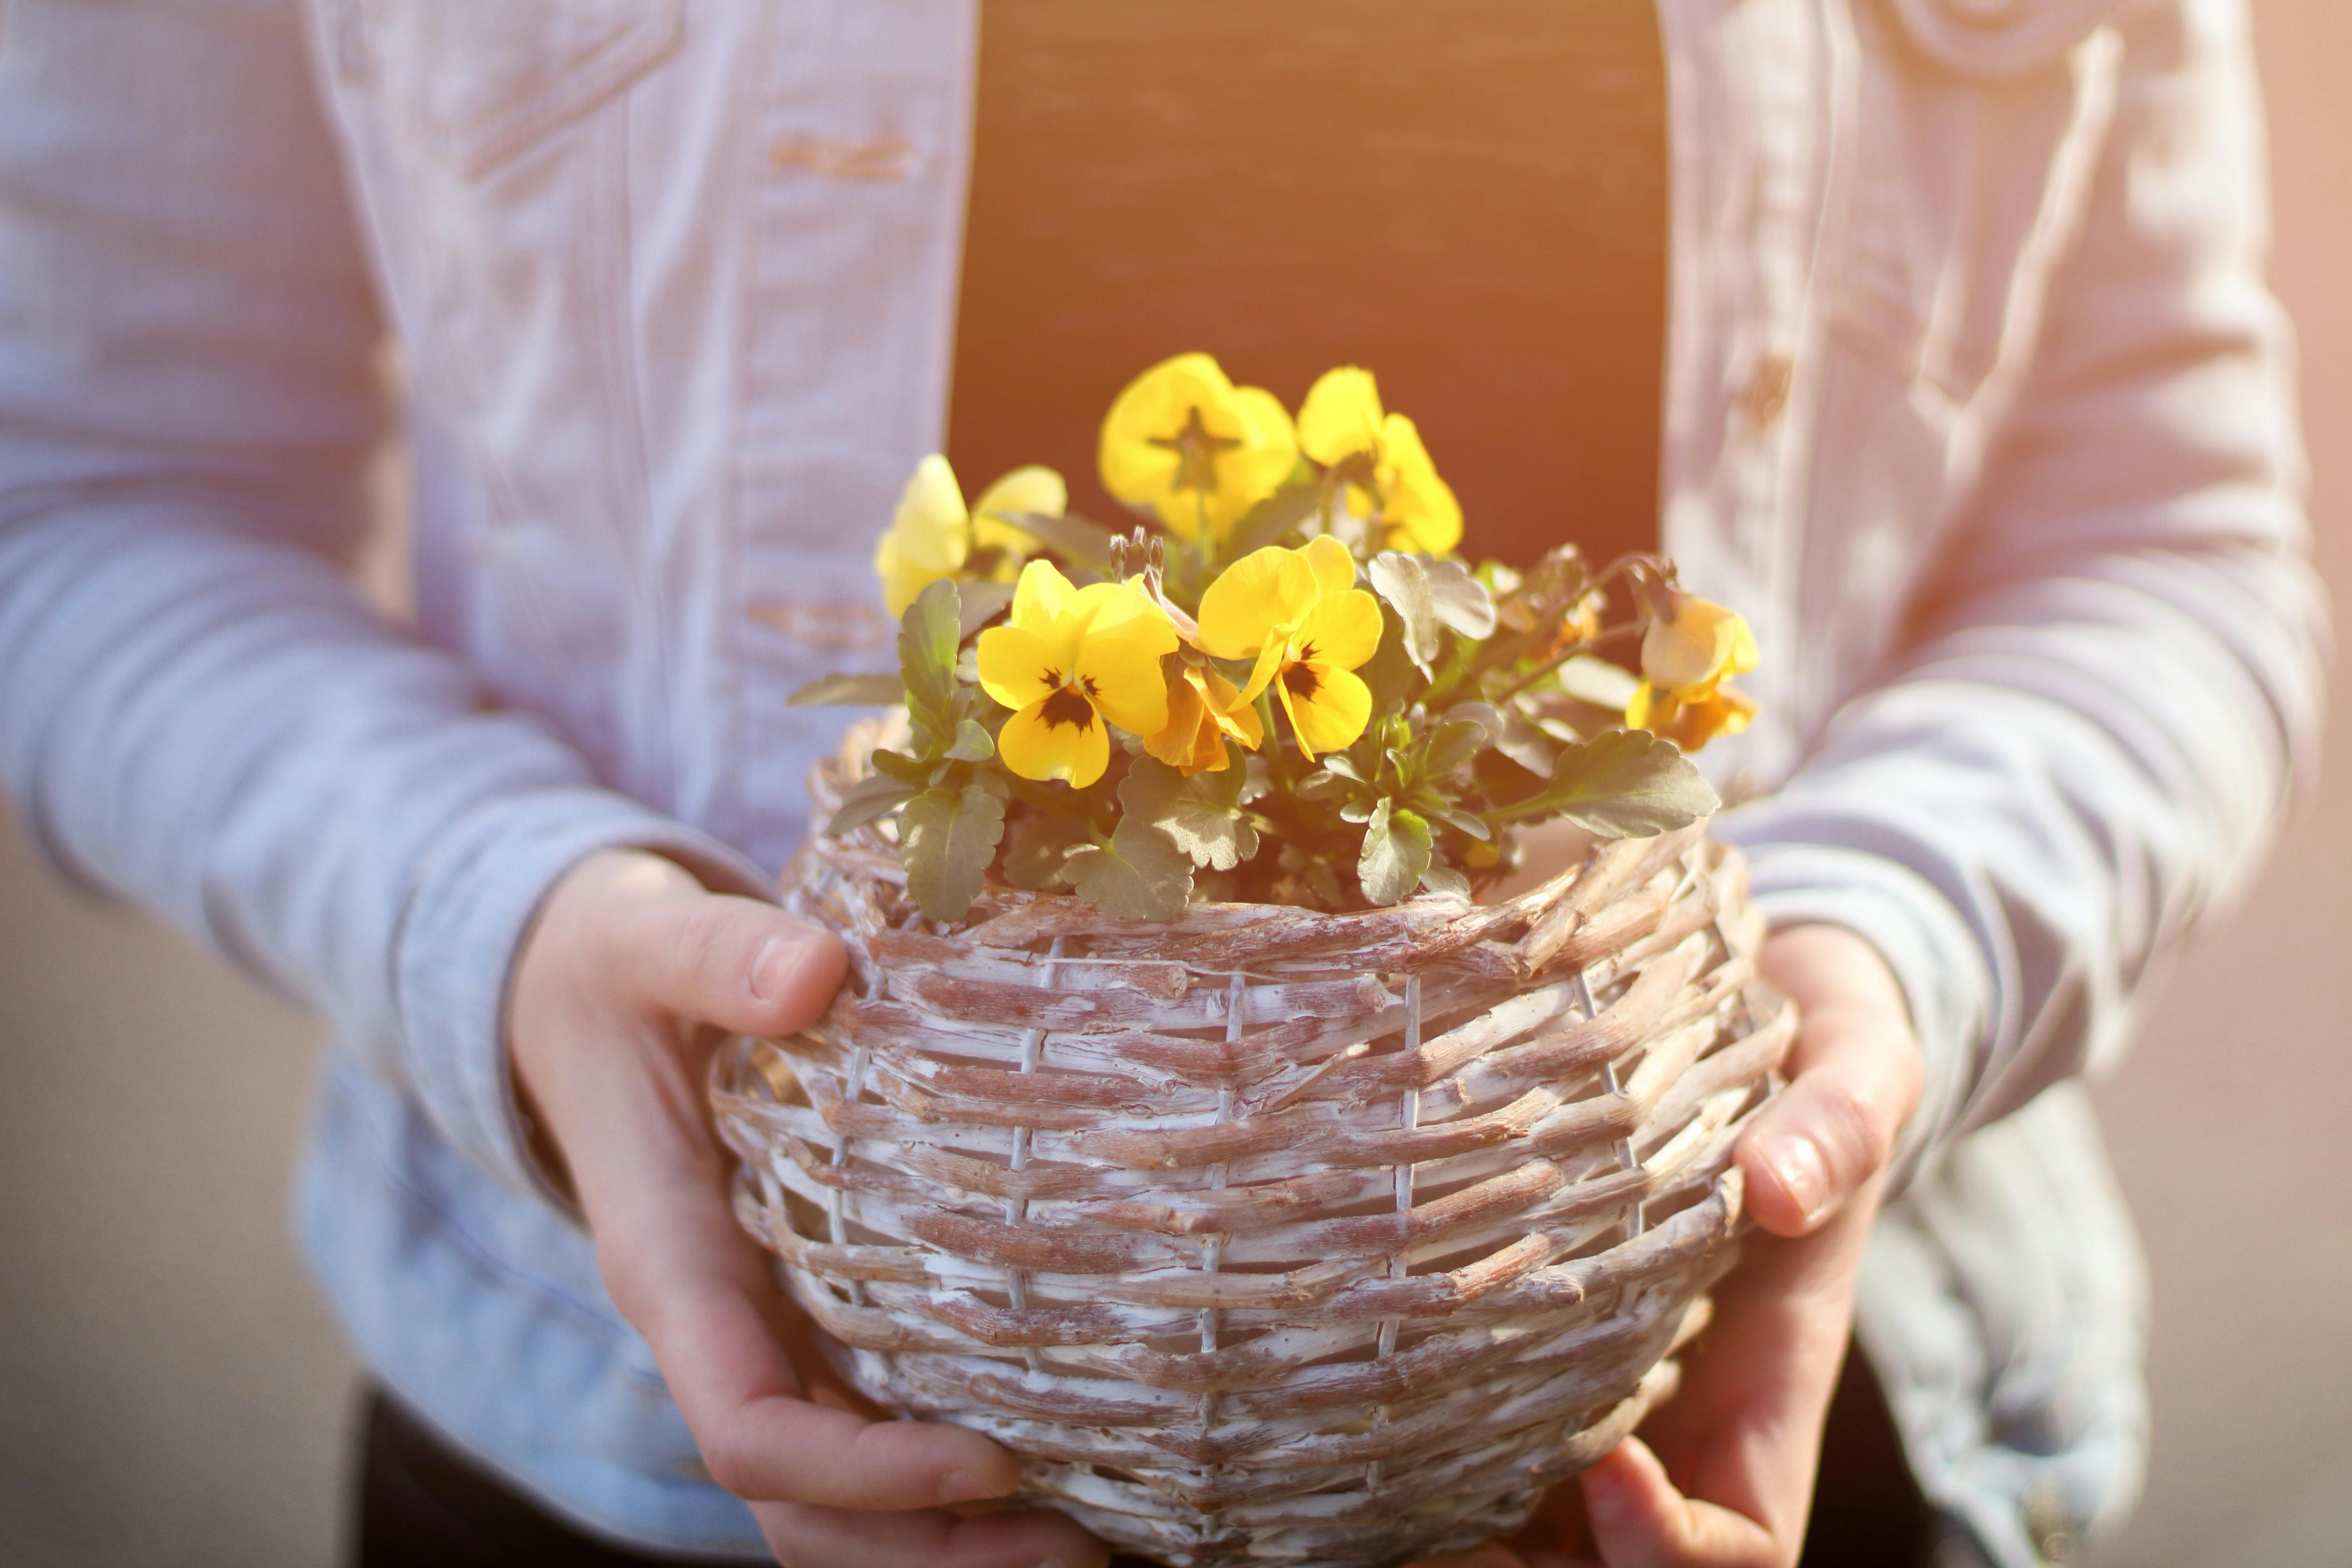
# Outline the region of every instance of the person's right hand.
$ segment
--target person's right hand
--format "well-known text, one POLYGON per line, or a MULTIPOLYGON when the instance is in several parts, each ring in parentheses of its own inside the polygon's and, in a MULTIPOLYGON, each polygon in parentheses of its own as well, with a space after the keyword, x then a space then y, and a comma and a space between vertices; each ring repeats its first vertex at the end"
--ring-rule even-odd
POLYGON ((519 961, 512 997, 510 1049, 519 1084, 571 1174, 612 1300, 649 1344, 715 1480, 750 1503, 781 1563, 803 1568, 1100 1568, 1106 1551, 1069 1519, 1042 1511, 959 1518, 948 1506, 1006 1495, 1018 1482, 1014 1458, 981 1435, 946 1425, 868 1419, 807 1355, 797 1369, 785 1346, 805 1340, 808 1327, 773 1286, 765 1257, 731 1217, 723 1161, 705 1104, 705 1067, 720 1034, 785 1035, 822 1015, 845 970, 839 941, 757 900, 710 894, 678 865, 645 852, 606 851, 582 861, 553 889, 519 961))

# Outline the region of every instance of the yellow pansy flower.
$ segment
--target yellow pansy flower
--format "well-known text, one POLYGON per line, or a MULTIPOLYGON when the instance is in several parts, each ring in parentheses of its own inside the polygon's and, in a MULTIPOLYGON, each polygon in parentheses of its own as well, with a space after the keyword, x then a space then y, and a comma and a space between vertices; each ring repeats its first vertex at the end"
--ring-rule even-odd
MULTIPOLYGON (((1413 422, 1403 415, 1383 411, 1372 373, 1358 367, 1341 367, 1318 377, 1300 409, 1297 425, 1300 450, 1326 468, 1361 454, 1371 459, 1379 517, 1387 527, 1389 546, 1438 556, 1451 552, 1462 538, 1463 516, 1457 499, 1437 472, 1413 422)), ((1371 512, 1375 500, 1350 487, 1359 510, 1371 512)))
POLYGON ((1169 718, 1164 727, 1145 739, 1148 753, 1190 776, 1204 772, 1223 772, 1231 763, 1224 741, 1230 737, 1254 752, 1263 741, 1264 730, 1251 700, 1215 669, 1181 661, 1168 685, 1169 718))
POLYGON ((1717 734, 1736 734, 1746 728, 1757 710, 1755 700, 1723 682, 1729 677, 1756 669, 1760 655, 1748 622, 1738 614, 1698 597, 1665 588, 1654 602, 1641 652, 1643 679, 1626 707, 1626 723, 1675 741, 1685 751, 1696 751, 1717 734))
POLYGON ((1035 465, 1017 468, 994 481, 968 510, 954 472, 945 458, 935 453, 922 459, 902 493, 891 526, 876 547, 875 564, 888 614, 898 617, 930 582, 960 574, 975 548, 995 546, 1014 556, 1025 556, 1036 542, 1031 535, 1003 519, 1027 511, 1059 516, 1067 507, 1066 485, 1055 470, 1035 465))
POLYGON ((1250 508, 1274 492, 1297 465, 1297 438, 1289 416, 1276 398, 1260 387, 1235 387, 1214 360, 1203 353, 1177 354, 1142 373, 1118 395, 1101 427, 1097 460, 1104 487, 1121 502, 1150 510, 1169 531, 1183 540, 1222 539, 1250 508))
POLYGON ((1685 752, 1696 752, 1719 734, 1736 734, 1745 730, 1759 709, 1755 700, 1733 687, 1721 684, 1687 701, 1660 691, 1645 680, 1637 688, 1625 710, 1628 727, 1645 730, 1675 742, 1685 752))
POLYGON ((988 695, 1013 712, 998 737, 998 751, 1005 764, 1022 777, 1041 781, 1060 778, 1081 789, 1101 778, 1108 760, 1108 723, 1143 736, 1156 734, 1168 723, 1168 698, 1160 658, 1178 647, 1177 635, 1164 613, 1132 584, 1110 582, 1076 589, 1051 563, 1031 560, 1019 577, 1009 624, 982 632, 976 647, 980 683, 988 695))
POLYGON ((1372 595, 1355 586, 1355 562, 1344 544, 1321 535, 1298 551, 1272 545, 1255 552, 1227 568, 1203 594, 1199 618, 1202 649, 1217 658, 1254 660, 1252 678, 1240 695, 1247 702, 1270 688, 1277 694, 1307 757, 1347 747, 1363 732, 1372 705, 1369 688, 1352 671, 1370 658, 1378 647, 1383 621, 1372 595))

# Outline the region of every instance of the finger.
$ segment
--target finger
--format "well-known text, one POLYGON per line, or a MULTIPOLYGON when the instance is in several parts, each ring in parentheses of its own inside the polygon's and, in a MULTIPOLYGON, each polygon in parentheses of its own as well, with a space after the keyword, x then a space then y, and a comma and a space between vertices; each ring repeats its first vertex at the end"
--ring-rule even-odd
POLYGON ((1637 1437, 1628 1437, 1605 1458, 1583 1472, 1580 1479, 1596 1544, 1606 1568, 1782 1568, 1794 1557, 1793 1548, 1784 1555, 1769 1532, 1754 1521, 1720 1505, 1687 1500, 1675 1488, 1656 1456, 1637 1437))
POLYGON ((1811 1236, 1791 1239, 1752 1236, 1746 1244, 1741 1265, 1716 1288, 1717 1314, 1709 1330, 1682 1353, 1684 1374, 1677 1397, 1652 1415, 1642 1429, 1646 1448, 1686 1497, 1706 1500, 1755 1522, 1793 1559, 1803 1536, 1817 1468, 1822 1423, 1849 1342, 1853 1279, 1868 1235, 1876 1186, 1811 1236))
POLYGON ((1915 1047, 1900 1034, 1891 1038, 1874 1017, 1834 1010, 1808 1018, 1790 1054, 1791 1081, 1758 1116, 1735 1150, 1746 1179, 1745 1207, 1767 1231, 1784 1237, 1814 1230, 1885 1166, 1899 1131, 1917 1098, 1919 1069, 1915 1047))
POLYGON ((604 949, 640 1004, 652 1012, 707 1024, 735 1033, 774 1036, 800 1029, 824 1012, 846 969, 846 950, 835 936, 756 900, 710 893, 665 863, 640 856, 634 864, 616 869, 609 891, 615 914, 604 949))
POLYGON ((646 1339, 715 1479, 738 1496, 860 1509, 908 1510, 1001 1496, 1018 1484, 1017 1464, 1006 1451, 977 1434, 945 1426, 879 1420, 805 1399, 783 1345, 791 1328, 761 1253, 736 1224, 726 1198, 722 1168, 681 1068, 655 1053, 628 1053, 617 1058, 637 1069, 609 1074, 596 1103, 574 1108, 599 1120, 598 1156, 575 1173, 608 1289, 622 1311, 646 1339))
POLYGON ((753 1510, 782 1568, 1104 1568, 1108 1550, 1066 1516, 1045 1511, 1001 1514, 966 1519, 935 1511, 882 1514, 794 1505, 759 1505, 753 1510))

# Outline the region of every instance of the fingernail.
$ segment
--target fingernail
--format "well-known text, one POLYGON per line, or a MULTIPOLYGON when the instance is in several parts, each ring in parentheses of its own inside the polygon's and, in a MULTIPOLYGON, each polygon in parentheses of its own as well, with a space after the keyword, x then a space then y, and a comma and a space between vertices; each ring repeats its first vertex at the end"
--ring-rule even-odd
POLYGON ((980 1500, 998 1496, 999 1492, 969 1472, 959 1470, 946 1474, 940 1485, 939 1500, 943 1505, 980 1500))
POLYGON ((1778 1134, 1762 1140, 1759 1151, 1766 1164, 1797 1204, 1808 1223, 1819 1215, 1828 1199, 1829 1181, 1825 1162, 1818 1145, 1808 1138, 1793 1134, 1778 1134))
POLYGON ((805 946, 804 940, 790 934, 779 933, 768 939, 758 952, 751 969, 750 988, 755 998, 763 1001, 773 999, 781 986, 782 976, 794 966, 779 961, 790 956, 793 950, 805 946))

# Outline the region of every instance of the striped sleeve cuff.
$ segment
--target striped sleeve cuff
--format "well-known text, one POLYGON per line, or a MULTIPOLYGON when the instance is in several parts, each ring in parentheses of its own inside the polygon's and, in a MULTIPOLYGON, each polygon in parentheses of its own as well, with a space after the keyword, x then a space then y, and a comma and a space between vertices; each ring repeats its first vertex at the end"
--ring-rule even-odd
POLYGON ((1719 820, 1719 836, 1740 846, 1749 858, 1753 900, 1775 928, 1814 923, 1842 926, 1873 944, 1888 964, 1906 995, 1923 1054, 1925 1070, 1920 1104, 1898 1138, 1893 1159, 1890 1195, 1909 1185, 1927 1154, 1955 1132, 1977 1074, 1976 1058, 1990 987, 1975 934, 1961 915, 1927 879, 1900 862, 1870 851, 1811 842, 1776 841, 1768 832, 1748 832, 1735 812, 1719 820))

